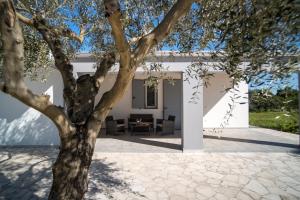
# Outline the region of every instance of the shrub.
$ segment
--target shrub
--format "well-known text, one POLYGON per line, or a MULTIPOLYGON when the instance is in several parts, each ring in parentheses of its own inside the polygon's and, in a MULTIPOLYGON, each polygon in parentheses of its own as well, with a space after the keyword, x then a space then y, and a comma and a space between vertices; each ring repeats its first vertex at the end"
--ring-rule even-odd
POLYGON ((256 126, 260 127, 273 129, 286 132, 297 133, 299 125, 298 124, 298 112, 294 111, 290 113, 278 112, 254 112, 250 113, 250 125, 256 126))

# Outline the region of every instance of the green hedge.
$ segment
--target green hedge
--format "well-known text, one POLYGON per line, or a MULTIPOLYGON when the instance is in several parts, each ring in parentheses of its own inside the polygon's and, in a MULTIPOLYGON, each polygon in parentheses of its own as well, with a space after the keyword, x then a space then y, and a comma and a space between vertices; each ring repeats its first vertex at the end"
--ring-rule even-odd
POLYGON ((250 115, 250 125, 256 126, 260 127, 273 129, 287 132, 296 133, 298 132, 298 113, 295 111, 287 114, 291 116, 286 116, 286 114, 282 112, 251 112, 250 115))

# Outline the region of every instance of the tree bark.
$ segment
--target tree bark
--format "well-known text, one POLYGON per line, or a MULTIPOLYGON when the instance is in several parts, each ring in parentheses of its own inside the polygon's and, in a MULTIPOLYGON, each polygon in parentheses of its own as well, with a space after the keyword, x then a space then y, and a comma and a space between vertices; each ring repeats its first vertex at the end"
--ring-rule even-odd
POLYGON ((76 127, 76 133, 70 133, 71 137, 61 143, 59 154, 52 168, 53 176, 53 181, 51 189, 49 195, 48 200, 82 200, 84 196, 88 189, 88 171, 91 164, 95 143, 95 138, 90 143, 91 139, 88 133, 88 129, 84 126, 76 127))
MULTIPOLYGON (((117 80, 111 90, 105 93, 95 108, 94 105, 95 96, 100 88, 108 71, 115 62, 115 55, 106 55, 101 63, 94 76, 87 75, 79 77, 76 81, 73 75, 73 67, 69 59, 63 50, 63 46, 61 42, 62 36, 66 36, 61 31, 54 29, 46 23, 42 16, 37 15, 30 19, 16 13, 14 7, 12 0, 0 0, 0 29, 4 46, 4 72, 5 76, 4 83, 0 83, 0 90, 13 96, 29 106, 38 110, 50 118, 58 128, 61 142, 59 155, 53 166, 53 181, 50 193, 48 198, 51 200, 82 200, 88 189, 88 171, 92 160, 96 139, 102 123, 109 112, 116 102, 121 99, 134 75, 137 67, 142 61, 151 48, 169 34, 176 21, 187 12, 188 8, 191 6, 192 0, 180 0, 174 5, 165 18, 153 31, 140 39, 137 46, 132 53, 124 33, 119 5, 116 1, 104 1, 106 9, 107 16, 112 28, 112 34, 115 40, 117 50, 120 56, 120 68, 117 76, 117 80), (60 108, 54 105, 49 101, 49 97, 41 95, 35 95, 27 88, 23 79, 24 57, 22 32, 18 22, 18 18, 24 23, 33 27, 40 32, 46 42, 51 50, 55 60, 55 65, 62 75, 64 86, 64 98, 67 109, 67 114, 60 108)), ((83 41, 84 30, 80 32, 79 41, 83 41)), ((67 34, 68 37, 74 38, 73 34, 67 34)))

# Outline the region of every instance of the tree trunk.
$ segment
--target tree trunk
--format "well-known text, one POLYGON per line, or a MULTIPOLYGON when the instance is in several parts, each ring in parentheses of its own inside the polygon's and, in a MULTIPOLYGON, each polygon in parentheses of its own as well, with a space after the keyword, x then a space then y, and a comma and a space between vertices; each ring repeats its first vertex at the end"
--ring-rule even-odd
POLYGON ((82 200, 84 196, 88 189, 88 172, 92 159, 95 143, 94 139, 91 145, 90 138, 88 138, 88 132, 86 128, 78 127, 80 128, 76 128, 76 134, 72 134, 72 138, 61 142, 60 151, 57 159, 52 168, 53 174, 53 181, 51 189, 48 200, 82 200))

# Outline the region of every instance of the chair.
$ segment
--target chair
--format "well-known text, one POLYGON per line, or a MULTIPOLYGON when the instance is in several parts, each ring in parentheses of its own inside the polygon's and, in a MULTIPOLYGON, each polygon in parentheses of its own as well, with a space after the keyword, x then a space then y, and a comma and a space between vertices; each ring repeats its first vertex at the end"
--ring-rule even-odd
POLYGON ((175 119, 176 117, 172 115, 169 115, 167 120, 165 119, 157 119, 156 122, 156 132, 161 132, 161 134, 174 134, 175 126, 175 119))
POLYGON ((124 119, 120 119, 114 120, 113 116, 107 116, 105 121, 106 125, 106 135, 115 135, 119 133, 121 133, 125 134, 125 121, 124 119))

